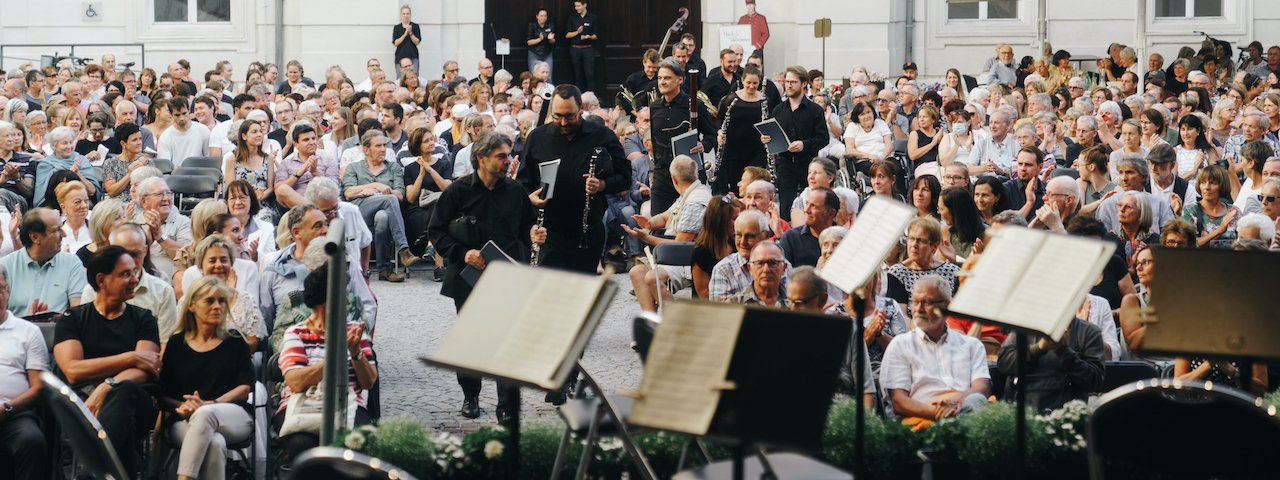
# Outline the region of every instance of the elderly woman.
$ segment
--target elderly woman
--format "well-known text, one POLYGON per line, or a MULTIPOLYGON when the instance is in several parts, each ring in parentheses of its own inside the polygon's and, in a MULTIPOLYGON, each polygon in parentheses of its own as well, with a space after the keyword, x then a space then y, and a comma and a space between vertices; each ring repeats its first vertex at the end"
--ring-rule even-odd
POLYGON ((1159 236, 1151 231, 1151 225, 1154 217, 1149 202, 1145 201, 1141 192, 1131 191, 1121 192, 1117 204, 1117 211, 1118 229, 1107 233, 1106 238, 1116 242, 1120 247, 1116 253, 1123 254, 1128 263, 1132 265, 1137 251, 1148 246, 1154 245, 1159 242, 1159 236))
POLYGON ((31 162, 31 156, 21 152, 24 135, 16 124, 5 122, 0 122, 0 165, 5 166, 0 171, 0 202, 11 211, 26 210, 28 203, 25 196, 31 194, 35 164, 31 162))
POLYGON ((15 124, 21 124, 25 121, 28 111, 29 106, 25 100, 20 98, 9 99, 4 108, 2 120, 8 122, 15 124))
POLYGON ((108 158, 103 164, 104 176, 103 183, 105 195, 126 203, 131 200, 130 191, 130 174, 139 168, 146 166, 155 166, 151 156, 143 154, 142 134, 139 127, 132 123, 125 123, 115 128, 115 135, 120 143, 120 155, 108 158))
POLYGON ((192 213, 192 226, 193 240, 189 247, 184 248, 184 262, 177 262, 188 266, 184 269, 175 272, 173 285, 179 298, 192 282, 204 275, 199 247, 208 236, 219 234, 235 248, 230 253, 238 281, 227 281, 229 286, 245 294, 256 296, 260 282, 260 273, 256 262, 240 257, 238 245, 242 242, 242 228, 237 220, 225 210, 225 205, 218 201, 210 199, 201 202, 192 213))
POLYGON ((852 164, 848 166, 850 172, 859 171, 867 172, 870 166, 875 162, 884 160, 893 153, 893 134, 888 124, 877 116, 875 107, 864 101, 855 104, 851 111, 851 122, 847 125, 843 136, 847 157, 852 159, 852 164))
POLYGON ((90 257, 99 250, 109 245, 109 236, 116 227, 127 220, 125 204, 115 199, 105 199, 93 207, 92 212, 88 217, 88 234, 91 241, 74 252, 81 259, 82 263, 87 262, 90 257))
POLYGON ((43 149, 49 129, 49 123, 47 115, 43 112, 38 110, 29 113, 26 117, 25 121, 27 136, 26 143, 18 150, 26 153, 30 153, 35 158, 42 158, 45 156, 43 149))
POLYGON ((267 335, 266 328, 256 300, 257 292, 247 292, 240 283, 252 280, 256 281, 256 268, 251 279, 239 276, 244 267, 238 263, 247 261, 238 258, 237 249, 233 240, 220 234, 213 234, 206 237, 197 244, 195 254, 199 264, 190 268, 199 270, 183 276, 183 293, 195 293, 194 290, 205 277, 216 277, 223 285, 232 290, 228 299, 230 315, 227 319, 227 325, 241 333, 248 345, 251 352, 256 351, 259 341, 267 335))
POLYGON ((58 204, 63 215, 62 231, 63 235, 61 246, 62 251, 67 253, 76 252, 91 242, 87 221, 90 210, 90 203, 84 185, 80 182, 74 180, 59 184, 55 190, 58 204))
POLYGON ((825 158, 815 158, 809 163, 807 177, 807 186, 795 199, 791 206, 791 223, 793 227, 806 224, 806 217, 804 210, 804 200, 813 189, 820 188, 832 188, 837 177, 837 168, 835 163, 825 158))
POLYGON ((90 168, 89 161, 82 156, 74 152, 75 133, 70 127, 58 127, 48 134, 48 138, 54 153, 36 163, 34 199, 35 206, 40 206, 44 201, 50 178, 58 171, 67 170, 73 173, 84 184, 88 197, 92 199, 99 196, 100 182, 94 169, 90 168))
POLYGON ((931 216, 922 216, 914 219, 907 228, 905 258, 902 262, 890 266, 886 271, 888 275, 887 282, 886 295, 901 304, 909 303, 912 290, 917 280, 928 275, 937 275, 948 281, 953 292, 956 287, 959 268, 956 264, 937 260, 935 256, 943 238, 943 230, 939 221, 931 216))
POLYGON ((163 368, 159 378, 163 393, 159 397, 160 406, 173 414, 168 417, 170 435, 180 447, 177 474, 179 479, 221 479, 225 476, 226 444, 247 440, 254 430, 247 401, 253 382, 253 368, 249 358, 251 350, 242 335, 227 324, 225 319, 234 293, 217 278, 206 277, 194 285, 192 290, 180 305, 180 331, 172 334, 165 347, 162 359, 163 368))
MULTIPOLYGON (((305 277, 303 290, 304 302, 311 312, 304 322, 293 325, 284 334, 279 351, 279 366, 284 376, 284 388, 281 395, 280 409, 272 421, 278 430, 284 423, 290 398, 318 385, 323 377, 327 307, 327 288, 328 266, 320 266, 305 277)), ((347 369, 348 391, 353 394, 356 405, 355 424, 362 425, 370 423, 367 407, 367 390, 373 386, 378 376, 368 335, 363 324, 358 321, 347 321, 345 335, 349 358, 347 369)), ((292 459, 304 451, 319 444, 318 434, 301 432, 281 437, 287 451, 292 459)))
POLYGON ((1212 165, 1200 171, 1195 186, 1199 201, 1183 206, 1182 218, 1196 226, 1197 237, 1196 244, 1200 247, 1209 246, 1215 248, 1229 248, 1237 236, 1236 223, 1241 215, 1240 210, 1224 199, 1224 190, 1230 187, 1230 175, 1222 166, 1212 165))

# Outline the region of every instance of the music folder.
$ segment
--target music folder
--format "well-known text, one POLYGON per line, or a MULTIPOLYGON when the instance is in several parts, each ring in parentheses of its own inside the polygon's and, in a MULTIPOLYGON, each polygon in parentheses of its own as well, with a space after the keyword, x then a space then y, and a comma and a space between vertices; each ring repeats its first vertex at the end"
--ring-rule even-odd
POLYGON ((1145 353, 1183 355, 1192 354, 1213 357, 1266 359, 1280 359, 1280 329, 1276 328, 1274 318, 1279 306, 1275 288, 1269 277, 1280 270, 1280 256, 1273 252, 1239 251, 1208 249, 1177 249, 1155 248, 1153 258, 1158 265, 1157 273, 1152 280, 1149 307, 1139 321, 1147 326, 1138 351, 1145 353))
POLYGON ((916 214, 915 209, 902 203, 877 195, 868 199, 851 230, 837 248, 818 275, 825 280, 847 294, 862 286, 883 263, 885 258, 898 242, 907 226, 916 214))
POLYGON ((516 263, 515 260, 506 253, 491 240, 489 240, 480 251, 481 256, 484 260, 486 265, 486 269, 482 270, 466 265, 460 273, 460 276, 471 285, 473 286, 478 282, 481 277, 483 272, 491 265, 499 262, 516 263))
POLYGON ((1043 333, 1056 340, 1063 339, 1071 321, 1116 248, 1114 243, 1059 234, 1019 227, 1005 227, 996 232, 949 306, 949 313, 958 317, 999 324, 1016 329, 1043 333))
POLYGON ((437 350, 419 360, 428 365, 546 390, 557 390, 566 382, 618 288, 606 276, 595 276, 503 262, 487 265, 488 274, 482 276, 437 350))
POLYGON ((657 327, 648 353, 644 373, 627 423, 663 430, 753 444, 765 444, 812 451, 819 451, 827 413, 853 325, 849 318, 733 304, 676 300, 664 304, 663 321, 657 327))
POLYGON ((551 199, 555 190, 555 186, 561 159, 557 159, 539 163, 538 168, 540 179, 546 190, 543 193, 542 199, 547 200, 551 199))
POLYGON ((689 131, 672 138, 672 144, 673 158, 683 155, 691 157, 699 165, 701 165, 701 154, 695 154, 690 151, 699 143, 699 135, 697 129, 692 129, 689 131))
POLYGON ((775 118, 770 118, 753 125, 761 135, 766 135, 771 137, 770 141, 766 146, 767 154, 777 154, 786 152, 791 141, 775 118))

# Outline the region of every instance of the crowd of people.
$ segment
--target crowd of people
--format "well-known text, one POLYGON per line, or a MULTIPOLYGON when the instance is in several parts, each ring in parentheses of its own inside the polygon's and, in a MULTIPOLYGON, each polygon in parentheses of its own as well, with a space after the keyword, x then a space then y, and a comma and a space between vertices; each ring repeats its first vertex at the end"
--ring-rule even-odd
MULTIPOLYGON (((1223 42, 1184 49, 1172 63, 1154 53, 1139 76, 1133 48, 1112 44, 1096 73, 1073 70, 1070 53, 1048 49, 1015 63, 1012 46, 1001 44, 979 72, 948 69, 939 84, 926 84, 912 61, 888 80, 855 66, 846 85, 828 85, 826 73, 797 66, 766 68, 761 50, 745 57, 739 45, 717 52, 719 66, 695 73, 697 38, 687 33, 667 52, 648 51, 611 109, 602 105, 592 80, 551 86, 545 49, 530 48, 530 71, 513 74, 481 59, 469 80, 453 60, 429 76, 407 47, 422 37, 406 6, 393 36, 397 64, 385 70, 375 57, 356 78, 334 65, 314 82, 299 64, 250 63, 241 75, 225 60, 200 76, 185 59, 135 73, 105 54, 97 64, 22 68, 5 74, 0 105, 0 302, 8 309, 0 321, 0 436, 20 478, 48 478, 49 463, 35 401, 41 371, 55 370, 80 393, 132 473, 142 468, 141 440, 162 413, 164 431, 177 446, 179 478, 222 478, 226 449, 252 436, 251 390, 265 368, 283 378, 272 422, 292 455, 318 443, 315 433, 297 425, 288 410, 313 396, 323 374, 327 258, 322 247, 331 223, 343 222, 348 263, 348 385, 359 425, 377 419, 375 331, 379 308, 370 281, 404 282, 402 270, 424 260, 459 309, 472 291, 461 271, 486 266, 480 250, 489 241, 519 260, 594 275, 611 266, 628 271, 640 309, 652 311, 683 290, 700 299, 853 315, 852 300, 817 275, 858 219, 860 205, 876 194, 917 210, 900 244, 870 281, 865 337, 868 382, 853 386, 851 352, 840 385, 886 414, 922 424, 982 407, 991 390, 988 362, 1013 373, 1012 335, 998 327, 946 316, 946 305, 999 228, 1032 228, 1114 242, 1118 248, 1063 339, 1033 338, 1029 387, 1035 408, 1053 408, 1101 387, 1105 361, 1133 359, 1145 327, 1118 317, 1120 307, 1147 305, 1154 268, 1152 246, 1276 250, 1280 213, 1280 47, 1250 46, 1246 63, 1234 65, 1223 42), (188 210, 176 201, 157 160, 181 164, 204 156, 222 160, 219 192, 188 210), (694 244, 688 266, 646 262, 646 249, 674 242, 694 244), (776 120, 786 141, 760 134, 755 123, 776 120), (693 130, 697 143, 676 155, 675 138, 693 130), (33 322, 56 323, 51 349, 33 322), (559 160, 553 179, 541 165, 559 160)), ((1239 370, 1231 362, 1168 357, 1177 378, 1230 380, 1239 370)), ((459 374, 464 417, 479 418, 480 378, 459 374)), ((585 1, 563 36, 574 44, 595 40, 585 1)), ((556 40, 543 10, 529 28, 529 46, 556 40)), ((1261 364, 1251 372, 1258 392, 1274 386, 1261 364)), ((510 405, 498 404, 499 422, 511 417, 510 405)), ((550 392, 547 400, 559 405, 568 392, 550 392)))

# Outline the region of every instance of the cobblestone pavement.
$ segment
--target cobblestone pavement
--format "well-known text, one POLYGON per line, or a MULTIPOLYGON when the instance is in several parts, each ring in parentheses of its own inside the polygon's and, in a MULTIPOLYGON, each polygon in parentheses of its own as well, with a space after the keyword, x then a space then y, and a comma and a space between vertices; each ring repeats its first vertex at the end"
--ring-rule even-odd
MULTIPOLYGON (((373 280, 372 287, 380 305, 374 341, 378 357, 383 418, 404 415, 417 417, 434 429, 452 432, 470 432, 487 425, 495 425, 496 389, 492 381, 485 380, 480 398, 483 415, 474 421, 458 414, 463 396, 452 371, 424 365, 417 358, 435 353, 442 338, 456 318, 452 299, 439 294, 441 284, 431 281, 431 271, 414 267, 412 276, 403 283, 397 284, 373 280)), ((584 363, 604 389, 611 392, 620 388, 637 389, 641 373, 639 358, 631 348, 631 321, 639 309, 630 291, 630 283, 626 274, 616 274, 613 279, 619 290, 585 354, 584 363)), ((522 389, 522 422, 557 421, 554 407, 543 400, 544 392, 522 389)))

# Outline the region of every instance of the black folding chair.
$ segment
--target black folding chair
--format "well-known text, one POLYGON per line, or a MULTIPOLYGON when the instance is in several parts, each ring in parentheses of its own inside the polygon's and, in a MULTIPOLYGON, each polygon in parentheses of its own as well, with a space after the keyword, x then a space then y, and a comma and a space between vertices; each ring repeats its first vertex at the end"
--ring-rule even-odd
POLYGON ((43 383, 42 393, 60 428, 68 439, 77 461, 88 472, 100 478, 124 480, 130 478, 111 443, 102 427, 73 390, 52 373, 46 372, 40 375, 43 383))
POLYGON ((1112 474, 1117 478, 1131 477, 1138 473, 1145 477, 1176 478, 1273 478, 1275 446, 1280 444, 1280 421, 1273 414, 1273 409, 1251 395, 1226 385, 1161 379, 1140 381, 1115 389, 1101 398, 1089 420, 1088 429, 1088 455, 1091 478, 1097 480, 1112 474), (1188 440, 1194 441, 1195 454, 1188 454, 1188 440))
MULTIPOLYGON (((653 265, 650 267, 656 272, 659 266, 688 267, 692 265, 693 259, 692 255, 695 244, 692 242, 670 242, 657 245, 653 250, 653 265)), ((660 292, 667 287, 661 284, 661 276, 655 273, 655 283, 658 291, 660 292)), ((659 303, 658 308, 661 309, 662 299, 660 294, 658 298, 659 303)), ((697 296, 695 291, 693 297, 697 296)))
POLYGON ((1154 364, 1143 361, 1113 361, 1104 363, 1105 378, 1102 392, 1108 392, 1140 380, 1147 380, 1156 378, 1160 376, 1160 371, 1154 364))
POLYGON ((176 195, 174 203, 178 206, 180 213, 188 214, 201 199, 208 198, 215 198, 218 184, 216 179, 202 175, 184 175, 176 173, 165 178, 166 182, 172 192, 176 195))
POLYGON ((213 178, 217 183, 221 183, 222 179, 222 171, 216 168, 202 167, 195 167, 183 165, 184 166, 177 167, 172 173, 172 175, 180 175, 203 176, 213 178))
POLYGON ((157 169, 161 171, 163 174, 167 175, 171 174, 175 170, 175 166, 174 162, 170 159, 165 159, 157 158, 152 160, 157 169))
POLYGON ((305 451, 295 462, 289 479, 300 480, 321 479, 344 480, 417 480, 414 476, 403 470, 379 459, 349 450, 332 447, 318 447, 305 451))
POLYGON ((198 156, 191 156, 193 157, 188 157, 181 162, 181 167, 213 168, 213 169, 221 171, 223 164, 222 159, 216 157, 198 156))

